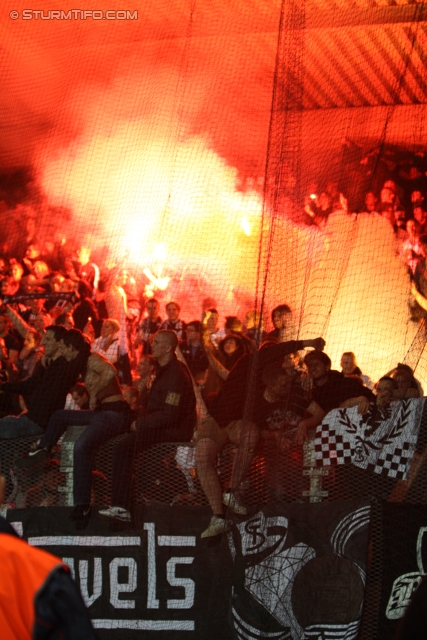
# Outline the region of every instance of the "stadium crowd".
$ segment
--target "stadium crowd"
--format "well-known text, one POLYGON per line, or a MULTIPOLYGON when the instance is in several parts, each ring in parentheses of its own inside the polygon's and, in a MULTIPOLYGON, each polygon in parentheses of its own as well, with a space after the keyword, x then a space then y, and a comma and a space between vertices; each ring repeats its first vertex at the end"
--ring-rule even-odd
POLYGON ((427 168, 424 156, 416 156, 404 163, 389 163, 389 167, 382 171, 384 181, 373 180, 373 175, 377 168, 379 150, 377 149, 361 160, 360 164, 364 166, 364 179, 358 181, 369 184, 369 190, 364 193, 362 203, 360 195, 363 191, 361 183, 352 190, 357 192, 357 196, 350 207, 346 196, 340 190, 337 182, 329 181, 321 188, 306 196, 302 221, 308 225, 315 225, 321 228, 325 227, 331 214, 338 212, 344 212, 351 215, 361 213, 384 217, 392 227, 396 242, 396 253, 405 265, 411 282, 412 296, 410 307, 412 319, 417 322, 426 315, 427 305, 427 168), (376 182, 377 188, 371 189, 376 182))
POLYGON ((54 293, 41 292, 42 284, 32 282, 26 305, 6 292, 0 314, 2 365, 0 439, 8 442, 1 455, 3 468, 21 473, 36 468, 40 470, 39 482, 28 487, 18 503, 15 491, 7 506, 51 506, 64 504, 58 488, 62 481, 57 456, 61 439, 69 426, 87 426, 74 446, 74 509, 72 516, 78 529, 87 526, 93 504, 111 503, 100 515, 127 522, 131 521, 133 467, 137 454, 160 442, 195 442, 195 464, 200 482, 212 510, 212 518, 202 537, 214 536, 228 529, 223 508, 229 507, 242 516, 247 512, 241 490, 247 472, 258 448, 264 446, 269 489, 272 499, 283 497, 277 454, 303 444, 332 408, 357 406, 360 412, 423 394, 409 367, 400 364, 374 386, 369 376, 363 375, 352 352, 342 354, 341 371, 333 371, 321 337, 293 342, 284 340, 292 310, 285 304, 278 305, 271 314, 272 330, 267 333, 259 324, 255 311, 247 314, 244 322, 237 317, 226 317, 222 327, 218 310, 205 304, 199 319, 183 322, 179 303, 171 301, 165 305, 166 319, 157 298, 147 299, 142 317, 122 325, 118 319, 109 317, 107 305, 100 305, 92 282, 81 277, 76 281, 77 298, 59 305, 54 293), (93 486, 101 484, 94 463, 96 453, 106 441, 123 434, 114 451, 111 497, 107 496, 107 482, 97 494, 93 486), (229 442, 237 447, 230 487, 224 494, 215 467, 218 454, 229 442), (18 457, 13 443, 22 436, 35 436, 32 450, 25 456, 18 457), (121 331, 131 348, 121 351, 118 339, 121 331), (43 297, 30 298, 34 290, 43 297))
MULTIPOLYGON (((254 309, 243 318, 229 316, 222 318, 214 299, 202 299, 199 318, 183 319, 178 301, 157 299, 125 267, 101 268, 91 260, 90 250, 83 246, 70 255, 51 242, 36 243, 29 217, 26 241, 15 256, 0 258, 0 440, 8 441, 0 456, 11 491, 7 506, 61 505, 64 496, 57 490, 62 481, 57 457, 62 437, 70 426, 87 426, 74 447, 74 520, 79 528, 86 526, 93 505, 111 503, 100 515, 126 521, 131 521, 133 467, 137 454, 160 442, 194 442, 197 474, 213 513, 203 538, 226 531, 225 506, 242 515, 247 512, 241 488, 257 449, 264 446, 269 492, 274 500, 286 494, 278 479, 280 472, 274 452, 301 447, 332 408, 357 406, 361 414, 375 407, 382 410, 392 402, 423 395, 410 367, 400 363, 375 384, 359 369, 354 352, 343 352, 340 371, 333 371, 321 337, 300 341, 285 341, 292 310, 284 303, 272 310, 270 328, 254 309), (112 474, 112 496, 107 496, 107 482, 95 469, 94 458, 101 445, 119 435, 125 436, 116 446, 112 474), (215 466, 218 455, 229 442, 237 447, 230 487, 223 493, 215 466), (39 480, 20 494, 15 471, 40 468, 39 480), (13 441, 24 436, 34 437, 34 446, 27 456, 19 458, 13 441)), ((423 304, 427 249, 427 176, 415 165, 385 181, 379 193, 366 193, 363 211, 388 218, 399 244, 398 252, 406 264, 417 293, 414 316, 423 304)), ((347 210, 346 200, 336 184, 330 182, 320 194, 308 196, 304 209, 308 224, 326 225, 331 212, 347 210)))

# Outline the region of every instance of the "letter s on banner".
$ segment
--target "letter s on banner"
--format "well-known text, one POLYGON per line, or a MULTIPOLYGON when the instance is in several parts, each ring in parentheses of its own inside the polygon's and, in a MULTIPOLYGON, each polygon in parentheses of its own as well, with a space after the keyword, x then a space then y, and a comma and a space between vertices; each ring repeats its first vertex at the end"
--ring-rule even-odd
POLYGON ((192 607, 194 603, 195 588, 195 584, 193 580, 189 578, 178 578, 175 574, 176 564, 192 564, 194 557, 172 557, 167 563, 167 579, 170 585, 176 587, 184 587, 185 599, 171 599, 167 601, 167 609, 188 609, 192 607))

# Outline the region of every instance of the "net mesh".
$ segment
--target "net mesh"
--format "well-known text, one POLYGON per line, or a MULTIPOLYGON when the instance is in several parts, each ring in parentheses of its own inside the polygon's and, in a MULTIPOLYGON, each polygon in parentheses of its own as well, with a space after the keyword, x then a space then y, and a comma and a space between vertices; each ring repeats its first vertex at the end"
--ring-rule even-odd
MULTIPOLYGON (((342 353, 354 352, 366 389, 401 363, 413 369, 415 396, 427 387, 426 325, 427 167, 425 131, 427 22, 425 3, 412 0, 249 0, 245 2, 149 0, 133 8, 118 1, 112 8, 90 0, 83 9, 69 9, 55 0, 47 8, 35 0, 29 9, 7 0, 1 8, 2 40, 0 174, 0 263, 5 341, 9 356, 1 355, 2 382, 29 379, 39 365, 44 350, 29 342, 32 327, 40 336, 67 311, 91 340, 103 340, 102 321, 116 320, 115 343, 102 341, 100 351, 117 367, 122 387, 137 386, 145 403, 151 382, 148 356, 154 334, 168 315, 181 340, 182 357, 189 363, 197 396, 198 428, 211 410, 218 421, 214 400, 240 355, 253 354, 267 336, 278 343, 323 337, 333 370, 340 370, 342 353), (193 334, 180 327, 165 308, 170 301, 193 334), (90 309, 80 310, 82 280, 89 286, 90 309), (152 297, 160 303, 151 323, 144 326, 152 297), (57 292, 70 293, 70 300, 58 299, 57 292)), ((132 509, 156 504, 215 508, 205 494, 210 475, 200 478, 198 465, 211 458, 222 489, 242 490, 248 512, 269 504, 333 502, 363 498, 371 502, 370 544, 360 638, 389 637, 379 623, 384 542, 382 503, 426 504, 425 418, 418 410, 419 440, 408 455, 413 465, 408 478, 384 476, 352 465, 318 465, 313 425, 304 444, 293 440, 281 448, 275 439, 251 442, 251 430, 205 450, 182 438, 151 440, 133 459, 132 509)), ((83 431, 72 423, 48 467, 16 468, 13 463, 26 456, 39 433, 19 439, 4 435, 0 418, 0 458, 6 473, 7 507, 74 506, 72 450, 83 431)), ((108 440, 93 451, 92 506, 110 505, 116 458, 127 437, 114 423, 108 440)), ((260 352, 250 357, 243 397, 226 396, 233 419, 254 417, 259 396, 271 384, 260 378, 260 352), (233 415, 234 402, 241 402, 241 416, 233 415)), ((31 389, 1 396, 0 415, 5 416, 31 406, 31 389)), ((292 367, 298 377, 302 372, 305 343, 292 367)))

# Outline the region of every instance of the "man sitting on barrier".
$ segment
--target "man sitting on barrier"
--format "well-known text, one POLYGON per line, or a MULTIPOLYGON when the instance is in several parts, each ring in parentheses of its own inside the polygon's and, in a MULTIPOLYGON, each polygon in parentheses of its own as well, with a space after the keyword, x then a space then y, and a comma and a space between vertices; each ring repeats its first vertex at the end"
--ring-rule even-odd
POLYGON ((61 342, 67 333, 65 328, 57 326, 49 326, 42 342, 45 352, 40 365, 35 373, 25 381, 4 383, 0 387, 1 392, 19 393, 28 396, 27 406, 29 410, 16 417, 10 416, 0 419, 0 439, 13 439, 21 437, 42 435, 47 428, 50 417, 58 409, 63 408, 69 388, 77 381, 78 376, 86 364, 88 354, 76 350, 72 357, 68 360, 63 357, 61 349, 61 342))
POLYGON ((99 511, 100 515, 124 521, 130 521, 131 491, 133 465, 136 454, 158 443, 167 442, 189 442, 192 436, 196 420, 195 406, 196 402, 190 374, 186 365, 178 360, 175 353, 178 342, 176 334, 169 330, 161 330, 156 333, 151 346, 152 356, 157 362, 156 376, 152 384, 149 396, 146 415, 132 423, 130 433, 115 447, 113 463, 111 508, 99 511))
POLYGON ((68 390, 76 381, 80 373, 85 367, 88 354, 76 352, 70 360, 66 360, 62 355, 61 348, 61 341, 68 331, 64 327, 51 326, 47 328, 42 342, 45 352, 36 371, 30 378, 20 382, 8 382, 0 385, 0 392, 17 393, 24 395, 27 400, 27 412, 16 416, 8 416, 0 419, 0 440, 7 440, 7 447, 4 443, 1 448, 0 461, 10 488, 10 478, 8 473, 11 460, 16 456, 18 443, 14 442, 17 438, 29 436, 38 436, 44 433, 48 426, 49 420, 54 412, 64 406, 68 390))
POLYGON ((277 343, 273 342, 265 342, 257 352, 243 356, 236 364, 230 372, 210 411, 210 415, 204 420, 197 434, 196 455, 196 467, 200 481, 213 513, 209 526, 201 535, 205 538, 223 533, 228 526, 224 516, 224 504, 240 515, 244 515, 247 511, 242 501, 240 486, 244 479, 254 456, 260 435, 258 426, 253 422, 253 412, 256 398, 264 387, 261 376, 262 371, 266 366, 276 363, 283 364, 285 356, 308 347, 323 350, 325 343, 322 338, 277 343), (223 494, 215 466, 218 454, 227 443, 238 445, 231 481, 231 489, 223 494))
POLYGON ((73 491, 75 508, 71 518, 77 522, 78 528, 83 528, 89 519, 91 496, 93 461, 95 453, 102 444, 114 437, 128 430, 130 422, 130 408, 123 396, 115 367, 104 357, 97 353, 90 354, 90 347, 80 330, 72 329, 67 332, 61 343, 62 354, 67 361, 72 360, 75 353, 87 348, 88 357, 84 377, 85 385, 89 393, 89 403, 90 409, 81 411, 65 410, 56 411, 50 419, 46 432, 42 437, 36 450, 30 453, 28 457, 22 458, 17 462, 18 466, 27 468, 48 457, 53 447, 69 426, 88 426, 78 439, 74 447, 74 458, 73 491))
POLYGON ((293 500, 301 497, 304 486, 301 445, 308 440, 309 432, 320 424, 325 415, 323 409, 314 401, 309 399, 289 368, 279 364, 273 364, 265 368, 262 373, 262 378, 265 388, 262 394, 258 397, 254 411, 254 420, 261 433, 261 438, 264 442, 264 450, 265 473, 270 499, 275 500, 293 500))

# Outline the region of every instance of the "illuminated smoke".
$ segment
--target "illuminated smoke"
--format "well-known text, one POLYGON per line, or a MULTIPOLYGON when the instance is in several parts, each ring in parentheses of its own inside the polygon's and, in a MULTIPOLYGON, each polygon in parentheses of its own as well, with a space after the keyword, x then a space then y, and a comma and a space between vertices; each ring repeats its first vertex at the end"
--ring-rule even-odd
MULTIPOLYGON (((347 215, 339 212, 330 216, 326 228, 302 227, 285 220, 277 220, 267 286, 267 307, 271 309, 274 304, 286 302, 292 307, 292 326, 287 335, 288 339, 322 336, 326 339, 326 351, 332 360, 333 368, 340 369, 340 356, 345 351, 355 351, 361 370, 376 380, 404 358, 419 326, 408 319, 409 279, 404 266, 396 254, 397 244, 390 224, 377 214, 347 215)), ((416 373, 424 380, 424 365, 422 360, 416 373)))
MULTIPOLYGON (((13 21, 8 18, 9 10, 25 8, 9 0, 2 3, 2 72, 0 78, 2 97, 0 168, 32 167, 51 204, 70 207, 73 221, 64 224, 64 236, 93 247, 112 263, 126 255, 130 264, 149 270, 154 279, 169 278, 166 294, 183 302, 183 318, 198 317, 203 295, 217 296, 220 313, 242 314, 254 303, 261 210, 259 176, 263 175, 269 122, 279 3, 260 3, 257 11, 249 12, 246 3, 177 2, 148 0, 140 6, 138 23, 58 22, 13 21), (249 176, 254 179, 253 188, 247 188, 249 176)), ((336 367, 342 350, 355 350, 362 370, 376 378, 404 357, 417 327, 407 319, 408 278, 396 257, 392 231, 382 219, 335 216, 324 230, 301 228, 283 219, 277 221, 267 283, 266 313, 278 302, 288 302, 293 309, 294 336, 307 337, 325 333, 328 351, 336 367)), ((332 122, 314 110, 303 116, 304 161, 323 172, 321 148, 333 158, 345 136, 366 127, 366 113, 338 110, 332 122)), ((380 122, 373 115, 369 122, 374 139, 380 122)), ((61 0, 49 2, 49 9, 65 9, 61 0)), ((102 9, 103 2, 85 2, 85 8, 102 9)), ((31 2, 33 9, 46 9, 45 3, 31 2)), ((425 376, 424 360, 419 367, 421 377, 425 376)), ((393 124, 398 132, 403 116, 393 124)))
MULTIPOLYGON (((260 219, 261 203, 259 195, 253 192, 243 193, 236 191, 236 170, 230 167, 198 138, 171 145, 165 130, 155 139, 152 129, 147 140, 146 128, 142 122, 125 125, 109 136, 95 135, 89 142, 46 164, 43 174, 43 184, 52 202, 73 209, 76 228, 85 233, 84 244, 108 247, 108 258, 112 261, 123 259, 142 268, 150 268, 154 277, 170 276, 176 282, 169 285, 169 296, 186 300, 176 281, 189 274, 199 277, 208 294, 222 297, 224 312, 235 313, 237 303, 232 294, 234 287, 245 292, 248 299, 253 295, 256 280, 258 237, 247 237, 241 226, 242 215, 255 230, 260 219), (163 250, 159 255, 159 242, 163 250)), ((199 291, 195 313, 200 314, 200 298, 204 293, 199 291)))

